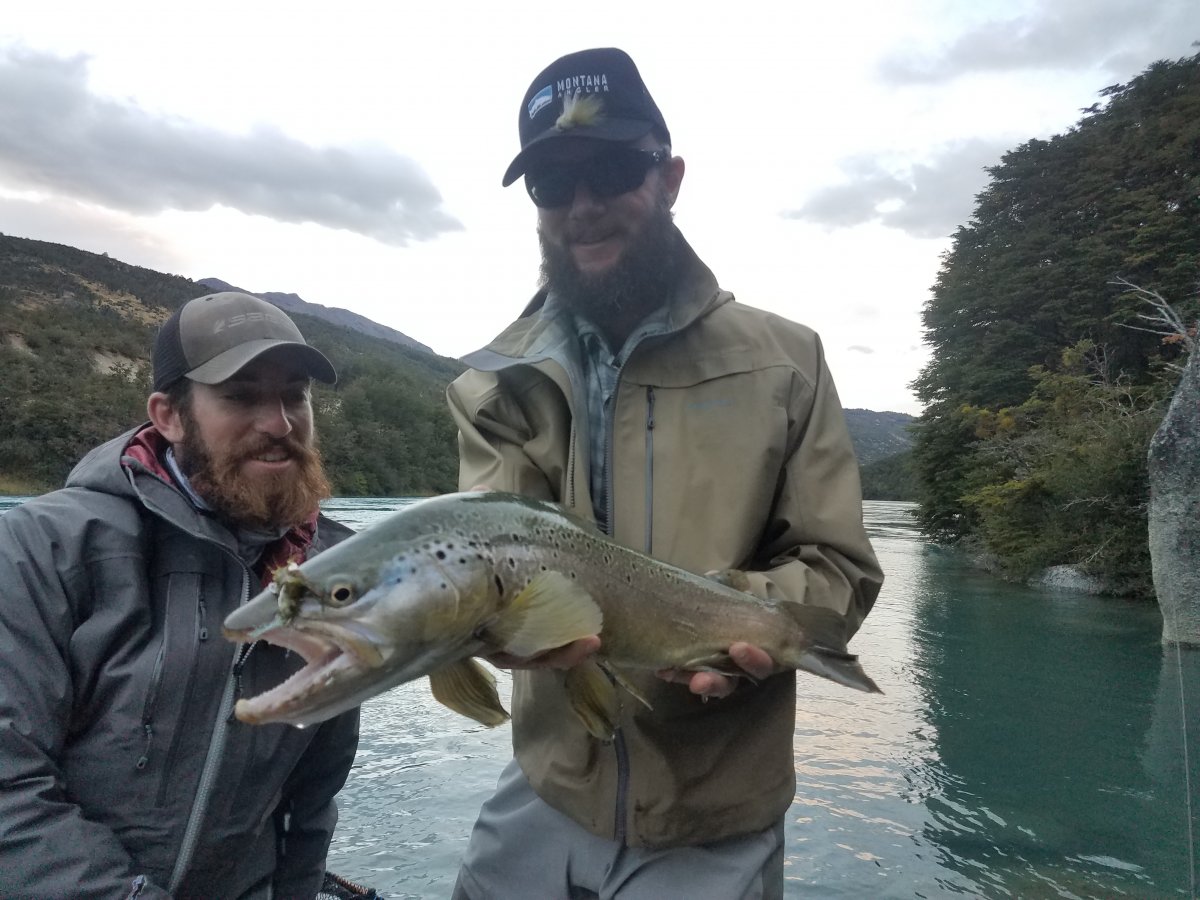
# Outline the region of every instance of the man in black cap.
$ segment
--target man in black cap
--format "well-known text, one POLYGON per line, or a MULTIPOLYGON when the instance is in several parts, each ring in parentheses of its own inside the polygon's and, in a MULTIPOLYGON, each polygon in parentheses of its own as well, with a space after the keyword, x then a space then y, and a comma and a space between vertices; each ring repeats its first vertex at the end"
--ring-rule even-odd
POLYGON ((225 616, 269 581, 275 568, 314 553, 350 534, 319 514, 319 501, 330 493, 313 431, 309 381, 335 382, 334 368, 280 309, 253 296, 230 291, 190 300, 159 331, 153 352, 154 390, 147 402, 149 422, 91 451, 71 473, 64 488, 26 502, 0 519, 0 897, 314 897, 323 884, 325 858, 338 813, 334 797, 346 779, 358 743, 357 709, 312 729, 243 725, 230 715, 239 690, 253 695, 283 681, 301 662, 266 643, 240 648, 220 638, 225 616))
MULTIPOLYGON (((544 284, 520 317, 487 347, 464 358, 471 369, 450 386, 449 403, 460 430, 460 485, 515 491, 558 502, 628 545, 695 572, 721 570, 727 583, 780 603, 820 605, 844 614, 848 636, 858 628, 878 594, 883 577, 863 528, 859 472, 819 338, 806 327, 735 302, 683 239, 671 216, 684 174, 684 161, 671 153, 669 128, 630 58, 617 49, 594 49, 563 56, 534 78, 518 110, 521 150, 504 175, 505 186, 522 176, 537 211, 544 284)), ((475 825, 455 891, 455 898, 774 898, 782 896, 783 817, 794 796, 795 673, 778 671, 767 653, 730 635, 730 658, 749 678, 711 672, 661 672, 658 678, 628 678, 650 707, 626 701, 612 742, 593 739, 570 710, 561 672, 600 646, 595 635, 532 660, 492 659, 514 669, 513 734, 515 756, 475 825)))

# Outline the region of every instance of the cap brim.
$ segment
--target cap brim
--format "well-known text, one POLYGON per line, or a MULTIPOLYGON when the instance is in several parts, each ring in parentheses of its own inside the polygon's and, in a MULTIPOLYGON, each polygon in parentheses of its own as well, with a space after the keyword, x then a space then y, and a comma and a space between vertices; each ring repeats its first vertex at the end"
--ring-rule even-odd
POLYGON ((314 347, 303 343, 274 339, 260 339, 243 343, 222 353, 205 363, 186 373, 186 377, 193 381, 210 385, 218 384, 232 377, 260 356, 278 348, 287 348, 290 356, 301 362, 307 374, 319 381, 331 385, 336 383, 337 377, 335 369, 328 359, 314 347))
POLYGON ((613 142, 629 142, 638 139, 651 132, 654 127, 652 123, 637 119, 614 119, 606 119, 594 126, 579 126, 564 130, 553 128, 549 129, 529 142, 513 160, 503 176, 502 186, 507 187, 523 175, 530 160, 543 152, 548 142, 555 139, 593 140, 613 142))

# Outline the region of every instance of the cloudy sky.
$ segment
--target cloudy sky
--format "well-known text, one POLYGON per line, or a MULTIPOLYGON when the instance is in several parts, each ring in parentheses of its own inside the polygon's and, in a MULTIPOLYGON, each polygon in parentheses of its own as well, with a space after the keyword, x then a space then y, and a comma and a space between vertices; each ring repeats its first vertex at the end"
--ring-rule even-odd
POLYGON ((718 277, 742 301, 805 322, 821 332, 844 406, 919 413, 908 385, 925 361, 919 315, 954 229, 965 220, 1004 150, 1067 130, 1108 84, 1127 81, 1155 60, 1191 56, 1200 37, 1200 0, 851 0, 834 4, 759 2, 454 2, 391 5, 368 0, 180 3, 51 1, 8 5, 0 22, 0 232, 64 243, 192 279, 214 276, 252 291, 294 292, 311 302, 352 309, 453 357, 481 346, 517 314, 537 284, 535 213, 520 184, 501 189, 501 175, 516 151, 517 106, 532 77, 556 56, 591 46, 621 46, 633 55, 688 165, 676 221, 718 277))

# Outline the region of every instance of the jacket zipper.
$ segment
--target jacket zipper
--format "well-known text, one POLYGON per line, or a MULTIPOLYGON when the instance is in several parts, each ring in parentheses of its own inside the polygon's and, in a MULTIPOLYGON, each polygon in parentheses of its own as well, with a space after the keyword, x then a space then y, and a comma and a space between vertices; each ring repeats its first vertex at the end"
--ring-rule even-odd
MULTIPOLYGON (((217 714, 215 727, 202 770, 198 786, 170 882, 169 892, 175 894, 192 861, 200 836, 200 832, 213 789, 213 785, 223 757, 228 736, 229 718, 235 698, 235 671, 241 661, 239 652, 235 658, 217 714)), ((250 572, 243 562, 242 594, 240 606, 249 600, 250 572)))
POLYGON ((646 459, 645 484, 645 552, 648 556, 652 555, 653 545, 653 479, 654 457, 654 436, 655 420, 654 416, 655 396, 653 386, 647 386, 646 391, 647 414, 646 423, 646 441, 645 455, 646 459))
MULTIPOLYGON (((154 735, 152 724, 164 668, 165 651, 168 641, 165 623, 162 642, 158 649, 143 711, 141 724, 145 740, 145 745, 143 753, 136 762, 136 767, 139 771, 145 769, 148 764, 154 735)), ((164 621, 169 621, 169 615, 164 621)))

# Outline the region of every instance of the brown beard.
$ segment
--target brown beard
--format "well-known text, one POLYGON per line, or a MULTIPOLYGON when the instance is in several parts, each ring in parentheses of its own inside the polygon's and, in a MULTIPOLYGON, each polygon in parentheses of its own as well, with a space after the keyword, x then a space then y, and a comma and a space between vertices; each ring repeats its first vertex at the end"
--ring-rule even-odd
POLYGON ((264 436, 238 446, 215 451, 204 442, 189 408, 180 412, 184 429, 182 467, 196 493, 222 517, 235 525, 256 530, 273 531, 293 527, 304 522, 318 510, 320 501, 332 495, 315 438, 306 443, 290 434, 279 440, 264 436), (293 471, 267 474, 253 479, 246 478, 241 469, 242 462, 274 449, 283 449, 296 465, 293 471))
POLYGON ((644 223, 641 233, 609 270, 598 275, 585 274, 578 268, 567 247, 549 242, 539 230, 539 240, 542 256, 541 275, 543 284, 551 289, 567 308, 611 334, 628 333, 650 313, 667 302, 677 279, 680 238, 664 191, 659 198, 655 211, 644 223))

